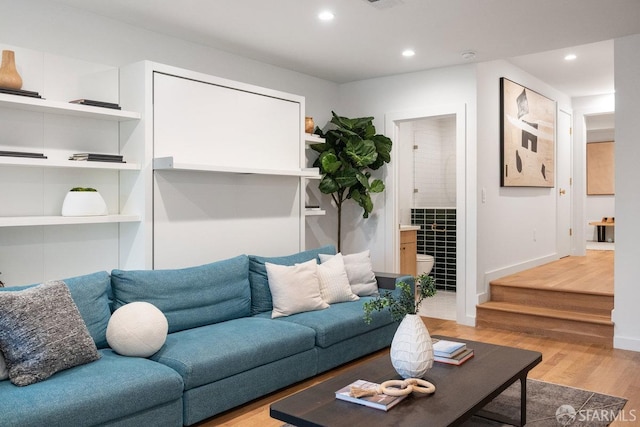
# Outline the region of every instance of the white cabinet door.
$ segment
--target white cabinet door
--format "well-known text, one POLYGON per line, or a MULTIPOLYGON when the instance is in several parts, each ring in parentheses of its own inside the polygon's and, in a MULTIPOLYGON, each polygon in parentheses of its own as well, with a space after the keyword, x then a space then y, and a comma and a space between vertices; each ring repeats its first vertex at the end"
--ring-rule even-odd
POLYGON ((204 164, 220 166, 289 170, 300 168, 300 103, 222 86, 154 72, 154 157, 172 156, 181 163, 204 164))

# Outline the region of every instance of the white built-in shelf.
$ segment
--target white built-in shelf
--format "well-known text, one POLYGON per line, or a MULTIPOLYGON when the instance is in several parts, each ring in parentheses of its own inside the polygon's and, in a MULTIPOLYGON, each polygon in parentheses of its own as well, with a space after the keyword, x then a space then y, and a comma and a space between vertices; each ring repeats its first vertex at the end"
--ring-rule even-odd
POLYGON ((12 166, 31 167, 62 168, 75 168, 98 169, 123 170, 140 170, 140 165, 136 163, 104 162, 88 161, 82 161, 60 160, 20 157, 0 156, 0 165, 12 166))
POLYGON ((84 216, 80 217, 60 216, 34 216, 12 217, 0 217, 0 227, 38 226, 55 225, 93 224, 107 223, 138 222, 141 220, 139 215, 106 215, 104 216, 84 216))
POLYGON ((294 176, 310 178, 320 177, 318 168, 313 168, 293 169, 289 170, 283 169, 262 169, 245 167, 225 166, 202 164, 182 163, 174 161, 174 157, 160 157, 154 159, 153 164, 154 170, 198 171, 202 172, 223 173, 251 174, 268 175, 294 176))
POLYGON ((321 209, 305 209, 304 214, 306 216, 321 216, 326 214, 326 211, 321 209))
POLYGON ((306 134, 306 132, 304 136, 305 140, 305 143, 308 144, 324 143, 325 139, 318 136, 319 135, 311 134, 306 134))
POLYGON ((4 94, 0 93, 0 107, 25 110, 45 113, 60 114, 71 116, 91 118, 104 120, 121 121, 138 120, 142 117, 139 113, 135 112, 106 108, 71 103, 17 95, 4 94))

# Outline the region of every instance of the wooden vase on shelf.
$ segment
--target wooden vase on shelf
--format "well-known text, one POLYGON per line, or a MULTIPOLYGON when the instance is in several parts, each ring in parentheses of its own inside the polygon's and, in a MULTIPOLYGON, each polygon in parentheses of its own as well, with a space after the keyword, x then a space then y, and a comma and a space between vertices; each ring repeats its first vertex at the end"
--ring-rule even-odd
POLYGON ((308 134, 312 134, 314 131, 314 121, 312 117, 305 117, 305 132, 308 134))
POLYGON ((15 89, 22 89, 22 79, 16 68, 15 61, 15 55, 14 51, 6 50, 2 50, 2 61, 0 67, 0 88, 15 89))

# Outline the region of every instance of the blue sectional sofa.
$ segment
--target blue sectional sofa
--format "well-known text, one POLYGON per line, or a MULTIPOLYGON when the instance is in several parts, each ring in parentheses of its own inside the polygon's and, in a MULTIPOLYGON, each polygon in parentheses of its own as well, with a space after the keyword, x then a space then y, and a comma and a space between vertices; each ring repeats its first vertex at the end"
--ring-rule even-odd
MULTIPOLYGON (((0 382, 0 426, 62 426, 103 425, 126 426, 154 425, 173 426, 190 425, 390 345, 397 326, 387 312, 375 312, 370 325, 363 322, 363 304, 372 297, 363 297, 356 301, 337 303, 323 310, 305 312, 271 319, 271 300, 265 262, 284 265, 291 265, 317 258, 318 254, 335 254, 333 245, 282 257, 241 256, 201 266, 171 270, 123 271, 101 272, 65 280, 101 356, 99 360, 59 372, 44 381, 23 387, 14 386, 9 380, 0 382), (108 347, 105 332, 111 313, 118 308, 134 301, 150 302, 160 309, 167 319, 169 332, 163 347, 149 358, 120 356, 108 347)), ((413 282, 413 277, 385 275, 384 287, 393 288, 398 280, 413 282)), ((5 288, 4 291, 14 291, 20 288, 5 288)))

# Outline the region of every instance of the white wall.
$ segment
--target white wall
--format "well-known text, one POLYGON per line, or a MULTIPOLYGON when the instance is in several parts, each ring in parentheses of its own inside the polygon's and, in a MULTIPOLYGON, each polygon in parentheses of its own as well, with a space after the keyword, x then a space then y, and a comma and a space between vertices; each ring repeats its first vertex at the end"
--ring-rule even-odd
POLYGON ((616 221, 617 235, 615 257, 615 293, 613 322, 615 322, 614 347, 640 351, 640 311, 638 307, 640 300, 640 263, 638 263, 638 242, 640 242, 640 224, 637 219, 640 208, 640 197, 638 197, 638 184, 640 180, 640 168, 638 164, 640 157, 640 145, 637 138, 640 133, 640 105, 638 101, 640 97, 640 34, 615 40, 615 81, 616 99, 615 103, 616 125, 616 146, 615 150, 616 166, 616 221))
MULTIPOLYGON (((341 85, 339 89, 339 114, 351 117, 373 115, 378 133, 392 134, 394 130, 386 129, 385 117, 400 116, 407 117, 422 111, 446 111, 425 116, 445 114, 462 110, 459 127, 466 143, 457 155, 471 160, 466 163, 466 182, 462 183, 467 192, 460 197, 466 198, 466 216, 461 219, 467 222, 466 240, 458 236, 458 241, 470 242, 459 249, 466 253, 468 271, 475 271, 475 162, 476 109, 476 74, 474 65, 466 65, 354 82, 341 85)), ((383 174, 387 188, 384 195, 376 195, 374 199, 374 212, 370 219, 363 220, 356 204, 345 205, 343 223, 344 228, 352 231, 347 233, 343 241, 344 252, 348 252, 371 248, 374 268, 392 271, 394 265, 393 236, 397 232, 397 223, 394 225, 393 199, 389 191, 395 187, 393 180, 398 154, 392 150, 392 160, 383 174)), ((466 287, 461 286, 459 290, 465 309, 463 316, 458 315, 458 321, 465 323, 474 323, 467 313, 475 313, 475 282, 466 287)), ((323 221, 335 221, 335 215, 329 215, 323 221)), ((458 277, 459 283, 464 283, 465 277, 458 277)))
POLYGON ((398 223, 403 224, 411 224, 411 207, 456 207, 456 201, 456 118, 454 114, 446 116, 438 116, 402 122, 399 127, 399 138, 394 147, 398 155, 397 160, 400 167, 398 173, 398 198, 399 214, 398 223), (414 188, 419 191, 414 194, 414 188), (413 148, 417 145, 418 149, 413 148))
POLYGON ((308 115, 316 117, 316 123, 323 123, 328 120, 337 95, 337 84, 253 60, 220 50, 156 33, 46 0, 0 0, 0 42, 114 66, 120 66, 144 60, 149 60, 221 77, 305 96, 308 115))
POLYGON ((502 76, 558 102, 556 108, 571 112, 571 101, 569 97, 506 61, 493 61, 478 64, 478 137, 477 158, 478 224, 477 249, 478 293, 481 300, 488 298, 488 282, 495 278, 550 261, 556 257, 556 189, 550 188, 500 187, 500 125, 499 81, 502 76), (482 192, 486 194, 486 202, 482 201, 482 192))
POLYGON ((414 187, 419 191, 414 196, 413 207, 456 207, 456 154, 455 115, 448 116, 434 117, 422 120, 416 121, 413 130, 413 142, 418 148, 414 150, 414 187))
MULTIPOLYGON (((163 35, 45 0, 0 0, 0 43, 118 67, 143 60, 149 60, 186 69, 304 96, 306 105, 305 115, 314 117, 316 124, 322 127, 329 120, 338 96, 338 85, 334 83, 198 44, 163 35)), ((322 231, 315 220, 310 218, 306 233, 308 247, 332 243, 336 240, 322 231)), ((20 57, 16 60, 20 68, 20 57)))

